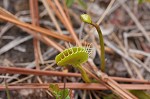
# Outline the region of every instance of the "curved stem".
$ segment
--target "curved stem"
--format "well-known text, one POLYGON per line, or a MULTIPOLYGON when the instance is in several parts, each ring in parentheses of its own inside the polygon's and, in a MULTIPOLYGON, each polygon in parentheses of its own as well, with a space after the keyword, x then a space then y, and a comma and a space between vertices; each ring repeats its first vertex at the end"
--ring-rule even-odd
POLYGON ((104 43, 103 36, 99 26, 97 24, 93 23, 90 24, 93 25, 96 29, 98 33, 100 42, 100 46, 101 56, 100 60, 101 62, 101 69, 104 73, 105 69, 105 56, 104 43))
POLYGON ((78 69, 80 72, 82 76, 82 78, 86 83, 90 83, 91 81, 86 73, 83 69, 81 65, 79 64, 73 66, 78 69))

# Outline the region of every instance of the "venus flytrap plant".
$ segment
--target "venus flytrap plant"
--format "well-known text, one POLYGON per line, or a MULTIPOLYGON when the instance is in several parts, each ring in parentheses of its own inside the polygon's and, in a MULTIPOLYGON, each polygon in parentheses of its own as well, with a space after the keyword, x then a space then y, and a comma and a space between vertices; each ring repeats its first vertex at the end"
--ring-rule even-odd
POLYGON ((71 65, 79 70, 81 73, 83 80, 88 83, 91 82, 86 73, 83 69, 81 65, 83 63, 87 61, 89 57, 91 52, 92 52, 92 48, 88 47, 72 47, 70 48, 69 48, 65 50, 56 56, 55 60, 58 66, 66 66, 71 65))
POLYGON ((101 69, 104 73, 105 69, 105 56, 104 43, 103 36, 101 31, 99 27, 96 23, 93 23, 91 17, 90 16, 86 14, 82 14, 81 16, 81 20, 86 23, 93 25, 96 29, 98 33, 100 42, 100 46, 101 58, 100 57, 101 65, 101 69))

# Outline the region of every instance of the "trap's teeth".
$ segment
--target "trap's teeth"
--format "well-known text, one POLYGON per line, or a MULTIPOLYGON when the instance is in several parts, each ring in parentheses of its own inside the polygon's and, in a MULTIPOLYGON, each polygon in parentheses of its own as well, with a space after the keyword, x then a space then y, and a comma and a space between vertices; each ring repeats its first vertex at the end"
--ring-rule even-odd
POLYGON ((89 55, 90 58, 92 52, 91 52, 87 54, 89 55))
POLYGON ((60 61, 63 59, 60 55, 60 61))
POLYGON ((70 54, 68 49, 67 51, 68 55, 67 56, 70 54))
POLYGON ((76 51, 77 53, 78 51, 78 46, 76 51))
POLYGON ((64 53, 63 52, 63 56, 66 57, 64 53))
POLYGON ((72 54, 73 53, 71 48, 70 50, 69 48, 68 52, 71 52, 68 54, 72 54))
POLYGON ((72 52, 73 53, 74 53, 73 48, 71 48, 72 52))

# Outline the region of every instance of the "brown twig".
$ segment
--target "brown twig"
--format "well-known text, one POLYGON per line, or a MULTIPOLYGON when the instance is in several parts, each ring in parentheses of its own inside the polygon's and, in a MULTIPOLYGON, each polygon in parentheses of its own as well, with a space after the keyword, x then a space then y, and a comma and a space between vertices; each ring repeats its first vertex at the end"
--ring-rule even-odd
MULTIPOLYGON (((17 74, 23 74, 30 75, 28 74, 37 75, 44 75, 51 76, 49 75, 54 76, 68 76, 77 77, 81 77, 81 74, 77 73, 70 73, 72 74, 68 73, 65 73, 57 71, 48 71, 38 70, 30 69, 22 68, 10 67, 0 66, 0 73, 4 73, 17 74)), ((141 80, 129 78, 115 77, 109 77, 111 78, 115 80, 115 81, 122 82, 126 82, 139 83, 150 84, 150 81, 146 80, 141 80)))
POLYGON ((51 31, 44 28, 42 28, 38 26, 34 26, 20 21, 15 19, 13 19, 3 15, 4 14, 0 14, 0 19, 13 23, 22 27, 30 29, 34 31, 39 32, 45 35, 51 36, 55 38, 67 41, 72 42, 73 42, 72 38, 69 37, 64 35, 61 35, 51 30, 51 31))
POLYGON ((67 73, 55 71, 44 71, 40 70, 28 69, 22 68, 8 67, 4 67, 0 66, 0 73, 4 73, 17 74, 29 74, 40 75, 44 75, 59 76, 63 76, 61 77, 65 76, 72 77, 70 76, 77 77, 81 77, 81 75, 80 74, 72 73, 67 73))
POLYGON ((48 38, 49 37, 44 36, 40 36, 35 34, 35 32, 29 29, 23 27, 19 27, 24 30, 28 33, 34 36, 35 37, 49 46, 53 46, 55 48, 59 51, 61 51, 59 52, 63 51, 64 47, 60 45, 53 40, 48 38))
MULTIPOLYGON (((9 90, 13 90, 26 89, 48 89, 49 85, 52 84, 58 84, 59 88, 63 89, 64 87, 64 83, 54 83, 42 84, 34 83, 30 84, 26 83, 21 83, 23 84, 9 84, 8 86, 9 90)), ((72 89, 76 89, 77 91, 77 89, 84 90, 107 90, 109 89, 101 84, 95 83, 89 83, 91 84, 85 83, 66 83, 66 88, 72 89)), ((150 89, 150 85, 144 84, 146 85, 136 84, 120 84, 121 87, 125 89, 132 90, 148 90, 150 89)), ((5 86, 4 85, 0 85, 0 90, 5 90, 5 86)))
POLYGON ((64 20, 66 25, 67 25, 67 28, 71 34, 75 41, 78 46, 81 46, 81 44, 78 38, 77 37, 75 32, 71 24, 67 18, 66 14, 64 12, 62 7, 61 6, 60 2, 57 0, 54 1, 60 12, 64 20))
MULTIPOLYGON (((50 46, 52 46, 50 45, 55 46, 53 47, 60 51, 62 51, 63 47, 60 45, 56 43, 52 40, 51 40, 47 37, 43 35, 43 36, 38 35, 33 31, 25 27, 22 27, 18 25, 18 27, 19 27, 24 30, 28 32, 27 33, 31 34, 32 35, 45 43, 50 46)), ((1 14, 5 15, 6 18, 6 16, 12 20, 13 19, 17 21, 19 21, 17 18, 5 10, 1 8, 0 9, 1 9, 0 12, 1 14)), ((32 26, 31 25, 31 27, 32 27, 32 26)), ((39 31, 38 30, 38 32, 39 32, 39 31)), ((62 37, 63 37, 63 36, 62 35, 62 37)), ((71 41, 70 40, 70 42, 71 42, 71 41)))
POLYGON ((120 84, 119 84, 111 78, 110 77, 109 78, 107 74, 100 72, 102 71, 97 71, 96 74, 97 75, 95 75, 89 71, 89 70, 84 67, 83 68, 90 76, 94 78, 105 86, 111 90, 117 95, 124 99, 137 99, 135 96, 130 93, 125 89, 120 86, 120 84))
MULTIPOLYGON (((38 4, 38 0, 29 0, 30 2, 30 12, 32 19, 32 24, 35 26, 39 26, 39 19, 38 4)), ((39 65, 40 61, 39 63, 40 60, 41 52, 40 46, 40 43, 38 39, 34 38, 33 41, 34 49, 35 61, 36 65, 36 69, 40 69, 39 65)), ((37 35, 43 36, 41 35, 37 33, 37 35)))
POLYGON ((47 9, 48 14, 52 20, 53 23, 55 24, 56 28, 60 34, 63 34, 61 29, 57 21, 57 20, 54 15, 48 4, 48 1, 46 0, 42 0, 43 6, 44 4, 46 11, 47 9))

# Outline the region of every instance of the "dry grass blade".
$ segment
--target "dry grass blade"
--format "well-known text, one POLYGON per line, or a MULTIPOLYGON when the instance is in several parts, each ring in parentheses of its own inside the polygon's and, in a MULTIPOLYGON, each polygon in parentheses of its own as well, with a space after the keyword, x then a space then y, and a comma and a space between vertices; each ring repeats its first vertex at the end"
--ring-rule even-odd
POLYGON ((2 35, 4 35, 5 32, 9 30, 7 29, 9 29, 15 25, 9 23, 7 24, 1 29, 0 33, 0 37, 1 39, 2 35))
POLYGON ((33 36, 28 36, 23 38, 19 37, 12 41, 7 44, 0 49, 0 55, 4 53, 18 45, 22 43, 31 39, 32 37, 33 36))
POLYGON ((56 28, 60 34, 63 34, 59 25, 56 18, 55 17, 53 13, 48 4, 48 1, 46 0, 42 0, 42 2, 46 9, 49 15, 56 27, 56 28))
POLYGON ((108 13, 109 13, 110 9, 114 3, 115 1, 116 0, 111 0, 111 1, 108 6, 104 13, 103 14, 97 22, 97 24, 100 24, 104 18, 105 18, 108 13))
POLYGON ((49 46, 53 46, 55 48, 59 51, 61 51, 59 52, 63 51, 64 47, 60 45, 53 40, 49 39, 48 37, 43 35, 44 36, 42 36, 35 34, 35 32, 29 29, 23 27, 19 27, 24 30, 28 33, 34 36, 35 37, 49 46))
MULTIPOLYGON (((35 26, 39 26, 39 16, 38 7, 39 9, 38 4, 38 0, 30 0, 30 11, 32 19, 32 24, 35 26)), ((39 67, 40 60, 43 64, 43 60, 41 52, 40 43, 38 39, 34 38, 33 45, 34 43, 34 53, 35 57, 36 69, 39 70, 40 70, 40 65, 39 67)), ((42 84, 44 82, 40 79, 39 75, 37 78, 38 82, 42 84)), ((38 33, 37 35, 41 35, 39 36, 43 37, 43 35, 38 33)), ((49 93, 47 90, 46 92, 49 94, 49 93)), ((47 38, 46 36, 45 38, 47 38)))
POLYGON ((57 0, 54 1, 60 12, 65 22, 65 24, 68 26, 66 26, 69 31, 74 39, 77 45, 80 46, 81 46, 81 44, 78 38, 77 37, 75 32, 73 28, 66 15, 65 12, 64 12, 62 7, 61 6, 60 2, 57 0))
MULTIPOLYGON (((27 74, 40 75, 48 75, 46 76, 53 74, 51 75, 57 76, 61 74, 62 73, 62 75, 64 74, 62 72, 57 71, 45 71, 41 70, 37 71, 33 69, 19 68, 13 67, 9 67, 1 66, 0 69, 0 73, 4 73, 17 74, 24 74, 29 75, 27 74), (51 73, 46 73, 49 72, 51 73)), ((109 77, 112 79, 119 82, 124 82, 137 83, 150 84, 150 81, 146 80, 141 80, 128 78, 116 77, 109 77)), ((70 77, 72 75, 74 77, 81 77, 81 74, 77 73, 71 73, 70 77)), ((65 75, 64 76, 68 76, 69 74, 65 75)))
POLYGON ((150 53, 139 50, 133 49, 129 49, 129 53, 131 53, 140 54, 145 56, 150 57, 150 53))
POLYGON ((56 15, 61 21, 64 25, 65 26, 66 26, 65 21, 64 22, 63 18, 57 9, 55 5, 52 1, 53 0, 47 0, 47 2, 51 8, 52 8, 56 15))
POLYGON ((48 30, 40 27, 31 25, 26 23, 24 23, 20 21, 14 20, 10 18, 6 17, 2 15, 0 15, 0 19, 13 23, 22 27, 30 29, 37 32, 43 33, 45 35, 51 36, 55 38, 67 41, 72 42, 74 41, 69 37, 64 35, 60 35, 57 33, 51 30, 51 31, 48 30))
MULTIPOLYGON (((64 40, 69 42, 73 42, 72 38, 69 37, 64 35, 61 35, 51 30, 51 31, 44 28, 42 28, 38 26, 34 26, 20 21, 15 19, 16 18, 8 17, 7 12, 8 11, 3 10, 3 13, 0 13, 0 19, 3 20, 13 23, 22 27, 30 29, 37 32, 41 33, 45 35, 51 36, 58 39, 64 40)), ((11 16, 15 17, 12 15, 11 15, 11 16)))
POLYGON ((40 75, 44 75, 59 76, 63 76, 61 77, 65 76, 72 77, 70 76, 77 77, 81 77, 81 75, 80 74, 72 73, 67 73, 55 71, 46 71, 38 70, 30 69, 20 68, 10 67, 6 67, 0 66, 0 73, 6 73, 15 74, 13 73, 18 74, 29 74, 40 75))
MULTIPOLYGON (((66 88, 72 89, 76 89, 77 91, 77 89, 84 90, 108 90, 108 88, 101 84, 95 83, 89 83, 91 84, 85 83, 66 83, 66 88)), ((30 84, 26 83, 21 83, 23 84, 9 84, 8 86, 9 90, 13 90, 24 89, 48 89, 49 85, 50 84, 42 84, 34 83, 30 84)), ((146 85, 136 84, 120 84, 121 87, 125 89, 132 90, 143 90, 147 89, 148 90, 150 89, 150 85, 144 84, 146 85)), ((64 88, 64 83, 50 83, 53 84, 58 84, 59 88, 63 88, 62 89, 64 88)), ((4 85, 0 85, 0 90, 5 90, 5 86, 4 85)))
MULTIPOLYGON (((35 32, 25 27, 17 26, 26 31, 27 31, 27 33, 28 33, 34 36, 35 37, 48 45, 48 46, 54 46, 54 48, 56 48, 57 50, 62 51, 63 47, 61 45, 59 45, 52 40, 51 40, 49 38, 43 35, 43 36, 37 35, 37 33, 34 32, 35 32)), ((1 8, 0 8, 1 9, 0 11, 2 14, 5 14, 6 16, 8 16, 8 19, 12 19, 19 21, 18 19, 15 18, 15 16, 14 16, 8 12, 1 8), (10 17, 10 18, 9 18, 10 17)), ((32 27, 32 26, 31 26, 32 27)), ((62 36, 63 37, 63 36, 62 36)), ((71 40, 71 39, 70 39, 71 40)), ((71 41, 70 42, 71 42, 71 41)))
MULTIPOLYGON (((30 0, 30 12, 32 19, 32 24, 35 26, 39 26, 39 17, 38 4, 38 0, 30 0)), ((36 69, 40 69, 39 65, 40 61, 39 63, 40 59, 42 61, 43 60, 42 57, 41 52, 40 43, 38 39, 34 38, 33 40, 34 50, 35 61, 36 65, 36 69)), ((38 33, 34 33, 41 36, 43 36, 38 33)))
POLYGON ((9 17, 15 20, 19 20, 9 12, 4 9, 1 7, 0 8, 0 14, 6 17, 9 17))
POLYGON ((117 94, 115 95, 117 95, 124 99, 138 99, 128 91, 120 86, 120 84, 119 84, 111 78, 109 77, 107 77, 109 76, 105 74, 100 71, 97 71, 96 75, 98 76, 96 76, 89 71, 89 70, 84 67, 83 68, 90 76, 94 78, 98 81, 100 82, 105 86, 111 90, 115 93, 117 94))
MULTIPOLYGON (((128 91, 124 88, 121 87, 120 84, 119 84, 110 78, 105 77, 101 79, 104 81, 113 88, 114 88, 114 89, 119 95, 119 93, 122 94, 118 96, 123 97, 127 99, 136 99, 138 98, 133 95, 128 91)), ((105 75, 105 74, 104 73, 104 75, 105 75)), ((102 76, 103 76, 103 75, 102 74, 102 76)), ((106 76, 107 76, 107 75, 106 74, 106 76)))
POLYGON ((140 83, 145 83, 150 84, 150 81, 146 80, 140 80, 131 78, 127 78, 117 77, 110 77, 109 75, 110 78, 116 81, 121 82, 127 82, 140 83))
POLYGON ((63 10, 62 11, 63 7, 62 9, 60 2, 57 0, 53 1, 55 2, 58 8, 64 19, 66 24, 67 24, 68 29, 76 42, 77 45, 80 46, 81 46, 81 44, 78 38, 77 37, 77 36, 70 22, 67 17, 67 16, 63 10))

